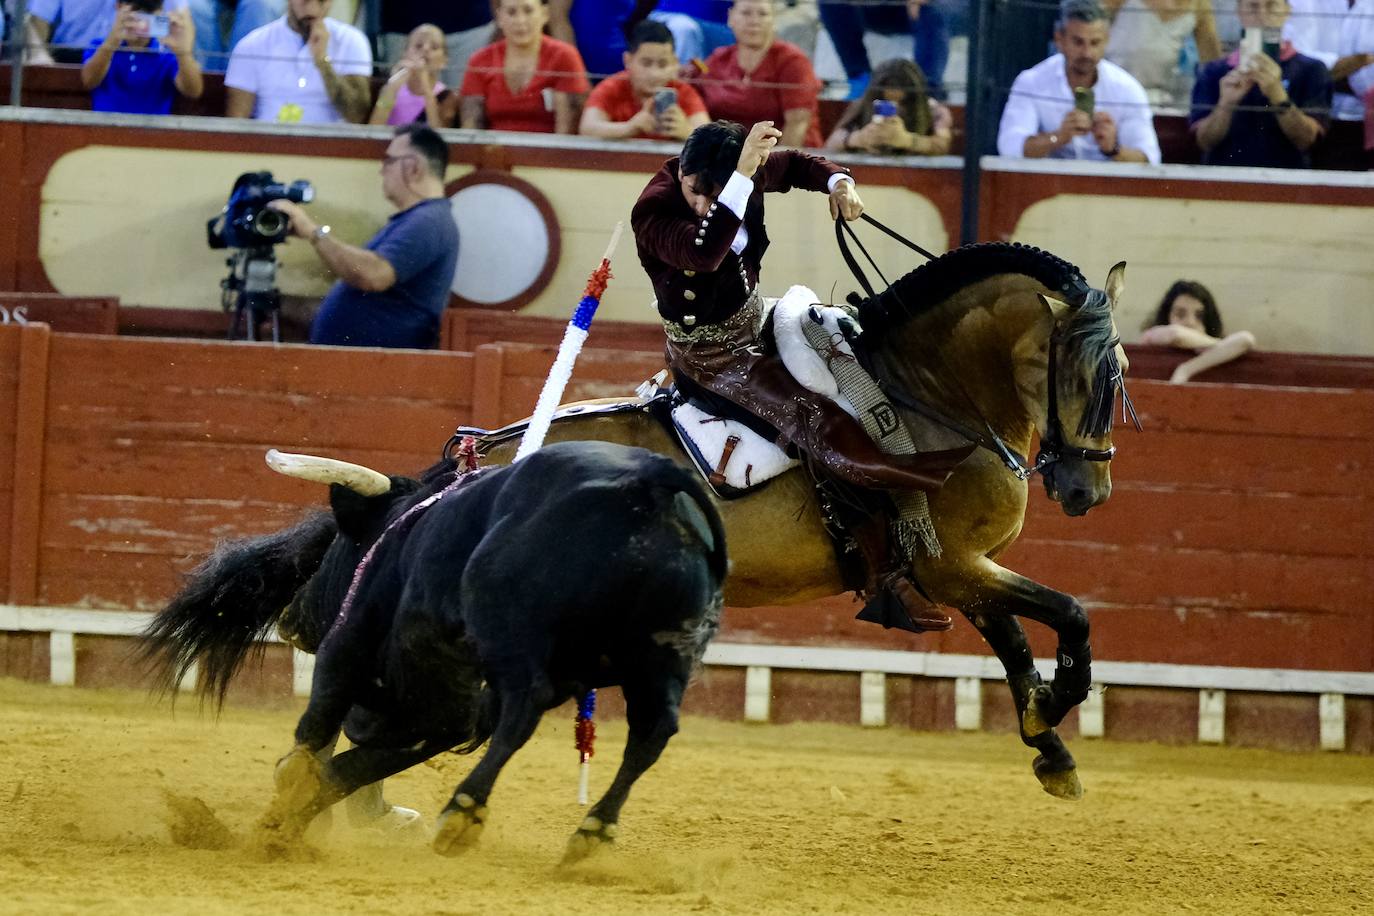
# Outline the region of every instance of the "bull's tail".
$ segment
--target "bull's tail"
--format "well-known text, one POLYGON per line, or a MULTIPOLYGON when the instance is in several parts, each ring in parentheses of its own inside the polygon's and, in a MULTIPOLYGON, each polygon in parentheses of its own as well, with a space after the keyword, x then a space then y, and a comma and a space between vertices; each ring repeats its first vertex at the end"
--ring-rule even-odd
POLYGON ((724 528, 721 518, 705 488, 694 474, 679 465, 665 459, 657 463, 652 483, 667 489, 672 493, 672 507, 678 519, 701 543, 706 552, 709 569, 718 585, 725 580, 729 567, 724 528))
POLYGON ((188 575, 185 586, 153 620, 142 634, 139 655, 151 672, 155 690, 172 691, 197 661, 202 677, 198 688, 202 701, 210 700, 222 707, 229 682, 249 654, 262 651, 263 638, 299 589, 316 572, 337 531, 332 514, 316 512, 297 525, 274 534, 225 542, 188 575))

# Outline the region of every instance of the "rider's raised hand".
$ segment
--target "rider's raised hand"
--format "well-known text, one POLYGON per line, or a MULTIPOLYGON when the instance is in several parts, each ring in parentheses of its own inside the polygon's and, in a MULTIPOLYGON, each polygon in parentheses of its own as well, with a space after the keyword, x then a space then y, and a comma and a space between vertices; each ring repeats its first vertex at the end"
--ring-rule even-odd
POLYGON ((862 215, 864 207, 853 182, 849 180, 838 181, 829 196, 829 202, 831 218, 836 219, 842 216, 847 222, 857 219, 862 215))
POLYGON ((746 177, 751 178, 766 159, 781 137, 781 131, 774 127, 774 121, 762 121, 753 125, 743 143, 737 165, 736 170, 746 177))

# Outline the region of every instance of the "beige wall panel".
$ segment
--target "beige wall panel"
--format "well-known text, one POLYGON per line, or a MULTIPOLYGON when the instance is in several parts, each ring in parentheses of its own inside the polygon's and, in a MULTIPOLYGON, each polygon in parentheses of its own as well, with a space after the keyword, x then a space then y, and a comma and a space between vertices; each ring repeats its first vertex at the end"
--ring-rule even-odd
POLYGON ((1197 279, 1214 292, 1228 330, 1248 329, 1256 334, 1261 348, 1297 352, 1374 355, 1374 260, 1368 256, 1368 236, 1373 216, 1368 208, 1203 200, 1149 199, 1088 195, 1061 195, 1036 203, 1021 215, 1014 239, 1047 249, 1077 264, 1091 283, 1100 286, 1113 262, 1128 261, 1126 304, 1118 322, 1127 341, 1138 339, 1139 330, 1174 279, 1197 279))
MULTIPOLYGON (((393 209, 382 195, 377 161, 281 155, 265 155, 91 146, 66 154, 51 168, 43 187, 39 254, 49 278, 58 291, 70 295, 118 295, 125 304, 218 310, 226 253, 206 247, 205 222, 221 210, 236 179, 242 172, 268 170, 281 182, 304 178, 315 185, 316 199, 309 209, 316 220, 331 225, 338 238, 361 245, 377 231, 393 209)), ((285 294, 322 296, 332 281, 307 244, 296 240, 276 247, 279 259, 278 286, 285 294)), ((452 168, 448 179, 455 180, 470 169, 452 168)))
MULTIPOLYGON (((639 264, 629 226, 631 208, 651 176, 646 173, 604 172, 517 167, 515 174, 540 188, 548 196, 562 225, 563 257, 549 288, 523 312, 527 314, 567 317, 580 296, 589 272, 598 264, 617 219, 626 222, 626 232, 615 260, 615 277, 605 295, 598 317, 631 321, 657 320, 650 306, 654 294, 639 264)), ((837 297, 856 287, 836 248, 825 195, 796 191, 767 196, 767 227, 771 241, 763 276, 764 294, 779 296, 794 282, 809 286, 825 299, 835 284, 837 297)), ((868 210, 885 223, 933 252, 944 252, 949 240, 936 208, 927 198, 902 188, 867 184, 860 189, 868 210)), ((860 235, 890 280, 920 265, 921 258, 870 227, 861 227, 860 235)))

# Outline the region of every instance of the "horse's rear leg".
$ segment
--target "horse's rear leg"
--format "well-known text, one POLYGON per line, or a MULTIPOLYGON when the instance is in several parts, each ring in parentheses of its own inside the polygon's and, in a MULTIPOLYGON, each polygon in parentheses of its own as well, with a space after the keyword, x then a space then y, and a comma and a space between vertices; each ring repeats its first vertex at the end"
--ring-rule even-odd
POLYGON ((1066 799, 1080 799, 1084 791, 1077 775, 1075 761, 1054 729, 1048 728, 1033 736, 1028 735, 1024 727, 1025 714, 1034 691, 1042 685, 1042 679, 1034 667, 1032 654, 1024 630, 1015 617, 968 614, 969 618, 1004 665, 1017 714, 1018 726, 1023 743, 1039 752, 1033 763, 1033 770, 1047 793, 1066 799))
POLYGON ((684 659, 675 655, 664 660, 662 665, 633 680, 626 679, 622 686, 626 702, 628 737, 621 764, 608 790, 589 812, 568 843, 563 860, 566 864, 585 858, 603 844, 613 843, 618 831, 619 815, 633 785, 659 758, 671 737, 678 731, 679 711, 690 668, 684 669, 684 659))
POLYGON ((457 788, 451 800, 440 814, 432 848, 443 855, 457 855, 478 841, 487 816, 487 800, 501 770, 515 752, 526 743, 533 734, 553 695, 552 687, 540 679, 520 690, 503 690, 498 687, 498 714, 489 747, 478 763, 457 788))

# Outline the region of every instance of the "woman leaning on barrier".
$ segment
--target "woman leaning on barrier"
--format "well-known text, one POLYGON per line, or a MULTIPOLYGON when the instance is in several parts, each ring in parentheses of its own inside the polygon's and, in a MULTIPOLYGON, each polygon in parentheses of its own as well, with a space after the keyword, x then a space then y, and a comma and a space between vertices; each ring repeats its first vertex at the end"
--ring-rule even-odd
POLYGON ((1255 347, 1255 337, 1248 331, 1239 331, 1225 336, 1220 313, 1212 293, 1202 284, 1188 280, 1179 280, 1174 283, 1165 294, 1152 319, 1147 325, 1141 339, 1141 343, 1195 351, 1197 355, 1187 360, 1176 368, 1170 380, 1174 384, 1187 383, 1199 373, 1240 357, 1255 347))

